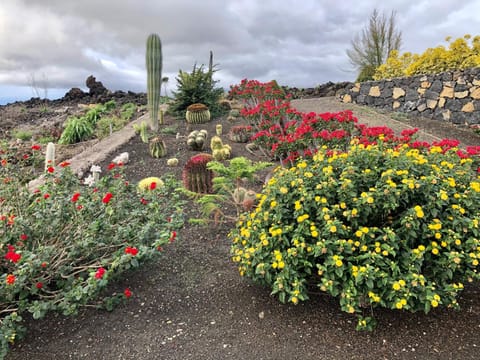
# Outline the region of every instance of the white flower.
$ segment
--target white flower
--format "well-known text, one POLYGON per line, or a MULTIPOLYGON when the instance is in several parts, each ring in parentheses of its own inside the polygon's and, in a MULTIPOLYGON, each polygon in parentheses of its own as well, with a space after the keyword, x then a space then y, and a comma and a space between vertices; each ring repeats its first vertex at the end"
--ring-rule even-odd
POLYGON ((94 177, 91 175, 90 175, 84 179, 84 184, 90 186, 90 187, 94 185, 95 181, 94 177))

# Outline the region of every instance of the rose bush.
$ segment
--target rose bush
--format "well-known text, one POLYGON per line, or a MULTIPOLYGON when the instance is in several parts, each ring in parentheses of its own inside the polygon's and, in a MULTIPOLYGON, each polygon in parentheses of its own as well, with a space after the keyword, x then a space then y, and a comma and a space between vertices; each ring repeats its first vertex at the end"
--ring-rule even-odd
MULTIPOLYGON (((105 294, 105 287, 127 270, 159 255, 164 245, 175 239, 176 231, 182 224, 182 202, 174 189, 178 186, 172 178, 165 178, 162 186, 151 186, 140 192, 135 184, 130 184, 123 176, 121 167, 111 164, 105 175, 91 187, 84 185, 71 171, 67 163, 48 168, 45 174, 45 183, 32 193, 18 179, 15 165, 5 160, 0 170, 0 276, 0 358, 7 351, 9 342, 13 342, 23 334, 22 313, 30 312, 36 320, 49 311, 58 311, 65 315, 75 314, 80 306, 92 306, 110 309, 116 304, 132 295, 130 288, 119 294, 105 294)), ((4 159, 10 158, 4 153, 4 159)))
POLYGON ((282 302, 288 301, 295 304, 308 298, 309 287, 316 286, 339 299, 342 310, 358 315, 358 329, 370 329, 376 324, 372 316, 364 316, 365 310, 380 307, 427 312, 438 306, 458 308, 457 295, 463 288, 463 282, 479 279, 478 266, 480 255, 479 225, 480 207, 480 183, 473 157, 478 156, 478 148, 470 148, 468 152, 458 150, 450 140, 431 146, 424 144, 396 144, 382 141, 384 131, 374 131, 374 144, 362 144, 358 138, 345 152, 333 151, 324 145, 310 161, 301 160, 289 169, 278 168, 260 196, 259 206, 248 215, 243 215, 229 235, 233 242, 232 257, 241 274, 269 286, 282 302))

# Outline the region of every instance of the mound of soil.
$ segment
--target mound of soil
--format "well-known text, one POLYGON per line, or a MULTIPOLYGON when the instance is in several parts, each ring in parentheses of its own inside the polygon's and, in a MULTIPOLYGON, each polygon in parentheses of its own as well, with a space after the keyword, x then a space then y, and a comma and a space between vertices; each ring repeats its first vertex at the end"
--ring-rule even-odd
MULTIPOLYGON (((296 306, 281 304, 267 289, 239 276, 237 269, 230 259, 230 245, 227 235, 232 224, 219 224, 206 227, 186 223, 178 235, 178 240, 166 248, 162 258, 137 271, 126 274, 122 280, 112 286, 112 291, 121 291, 128 286, 134 292, 130 301, 111 312, 85 309, 77 316, 68 318, 53 313, 38 321, 27 319, 29 332, 26 338, 14 345, 7 359, 256 359, 478 359, 480 323, 480 287, 476 284, 467 285, 459 300, 462 310, 458 312, 446 309, 435 309, 429 315, 381 309, 375 311, 378 326, 372 333, 355 332, 355 317, 341 311, 336 299, 317 293, 311 293, 311 300, 296 306)), ((125 167, 127 178, 132 182, 148 176, 160 176, 171 172, 180 180, 183 165, 194 153, 187 149, 185 137, 189 130, 205 128, 212 136, 218 123, 222 123, 224 135, 233 124, 221 119, 188 130, 184 122, 166 117, 162 137, 167 144, 168 154, 166 158, 154 159, 148 155, 148 147, 136 136, 107 157, 101 165, 105 167, 115 155, 127 151, 131 160, 125 167), (179 158, 179 167, 167 167, 167 160, 171 157, 179 158)), ((299 101, 293 105, 301 110, 322 112, 343 110, 344 105, 332 98, 299 101)), ((349 104, 361 121, 372 124, 380 122, 399 130, 410 125, 392 121, 391 117, 349 104)), ((232 156, 245 156, 255 160, 266 160, 259 154, 254 155, 246 151, 244 144, 233 143, 222 137, 232 148, 232 156)), ((422 126, 422 133, 431 139, 460 136, 443 133, 436 124, 422 126)), ((186 217, 196 217, 199 213, 198 205, 190 201, 186 217)), ((466 136, 460 139, 464 145, 478 143, 478 137, 466 136)), ((261 188, 263 173, 252 186, 261 188)), ((233 209, 226 207, 224 212, 232 214, 233 209)))

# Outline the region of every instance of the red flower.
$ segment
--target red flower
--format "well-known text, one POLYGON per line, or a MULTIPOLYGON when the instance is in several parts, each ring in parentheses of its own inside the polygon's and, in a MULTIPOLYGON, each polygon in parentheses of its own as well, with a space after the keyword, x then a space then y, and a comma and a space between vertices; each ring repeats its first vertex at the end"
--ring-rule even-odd
POLYGON ((53 168, 55 167, 50 166, 47 168, 47 172, 52 173, 53 173, 55 169, 53 168))
POLYGON ((80 193, 79 192, 75 192, 77 193, 74 193, 71 199, 72 203, 73 202, 79 201, 78 200, 80 196, 80 193))
POLYGON ((98 279, 102 279, 106 271, 103 267, 100 267, 96 272, 95 274, 95 278, 98 279))
POLYGON ((42 269, 43 268, 47 267, 47 262, 42 262, 41 265, 42 269))
POLYGON ((143 205, 147 205, 148 203, 148 201, 142 197, 140 200, 140 201, 143 205))
POLYGON ((129 246, 125 248, 125 253, 128 254, 133 255, 131 256, 136 256, 138 253, 138 249, 135 247, 131 247, 129 246))
POLYGON ((31 149, 35 151, 37 151, 41 149, 41 146, 37 144, 33 145, 32 145, 31 149))
POLYGON ((157 184, 155 181, 153 182, 151 182, 150 186, 150 190, 154 190, 156 188, 157 184))
POLYGON ((109 192, 107 193, 106 193, 102 200, 102 201, 104 204, 108 204, 112 198, 114 196, 109 192))
POLYGON ((59 164, 62 168, 63 168, 67 167, 71 164, 67 161, 64 161, 59 164))
POLYGON ((11 245, 8 245, 8 251, 5 256, 5 259, 9 260, 14 263, 17 263, 21 258, 21 254, 16 253, 15 251, 15 247, 11 245))
POLYGON ((174 241, 177 235, 176 231, 172 231, 170 239, 169 238, 170 243, 174 241))
POLYGON ((29 237, 25 234, 22 234, 21 233, 20 238, 22 241, 26 241, 28 238, 29 237))
POLYGON ((4 166, 8 165, 7 164, 7 160, 6 159, 2 159, 1 161, 1 165, 4 166))
POLYGON ((83 208, 83 206, 82 205, 78 205, 77 208, 77 210, 82 210, 83 208))
POLYGON ((124 294, 126 298, 130 298, 132 295, 132 293, 130 289, 128 288, 127 287, 124 291, 124 294))
POLYGON ((110 163, 107 168, 109 170, 110 170, 114 169, 116 165, 114 164, 116 163, 110 163))
POLYGON ((47 193, 43 195, 44 199, 48 199, 50 196, 51 195, 47 193))
POLYGON ((24 154, 23 157, 24 160, 26 160, 30 157, 29 156, 28 154, 24 154))
POLYGON ((11 274, 8 274, 6 278, 6 282, 8 285, 12 285, 14 284, 16 279, 15 275, 11 274))
POLYGON ((43 283, 41 282, 37 282, 35 286, 36 286, 37 289, 41 289, 43 287, 43 283))

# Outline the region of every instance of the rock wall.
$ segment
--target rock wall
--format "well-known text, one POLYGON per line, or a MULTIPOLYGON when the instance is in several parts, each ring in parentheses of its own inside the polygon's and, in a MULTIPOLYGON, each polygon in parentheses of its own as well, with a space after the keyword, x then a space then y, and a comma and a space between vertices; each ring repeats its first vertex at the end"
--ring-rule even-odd
POLYGON ((428 75, 423 75, 406 78, 398 78, 390 80, 372 81, 347 85, 344 91, 339 96, 342 101, 346 103, 351 102, 364 105, 386 109, 392 111, 404 112, 416 116, 422 116, 459 125, 480 124, 480 68, 473 68, 462 71, 457 71, 428 75))

